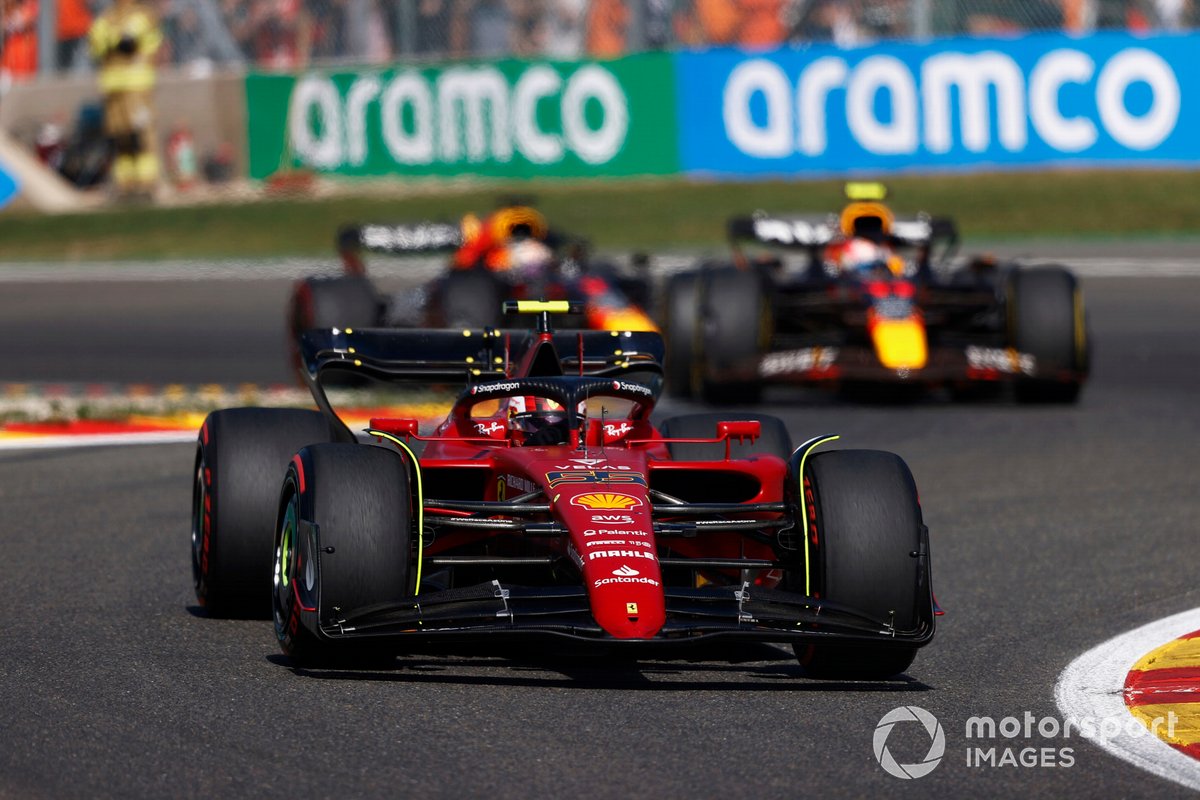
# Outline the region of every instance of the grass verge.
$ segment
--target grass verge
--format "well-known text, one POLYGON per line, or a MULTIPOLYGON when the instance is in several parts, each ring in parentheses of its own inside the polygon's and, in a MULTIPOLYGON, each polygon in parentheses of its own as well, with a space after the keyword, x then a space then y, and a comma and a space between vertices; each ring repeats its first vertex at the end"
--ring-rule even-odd
MULTIPOLYGON (((432 187, 425 182, 408 194, 401 182, 383 193, 373 186, 370 196, 346 196, 317 200, 274 200, 175 208, 122 208, 89 214, 56 217, 11 213, 0 215, 0 260, 66 261, 183 258, 248 258, 331 254, 336 228, 347 221, 415 221, 423 219, 454 219, 467 211, 486 212, 505 194, 533 195, 556 227, 586 235, 600 248, 659 248, 718 244, 728 215, 760 208, 781 212, 825 212, 841 206, 841 181, 706 182, 668 180, 561 182, 432 187)), ((955 216, 968 244, 974 238, 1171 236, 1200 233, 1196 199, 1200 194, 1200 172, 1192 171, 1048 171, 896 177, 888 180, 894 207, 900 214, 920 210, 955 216)))

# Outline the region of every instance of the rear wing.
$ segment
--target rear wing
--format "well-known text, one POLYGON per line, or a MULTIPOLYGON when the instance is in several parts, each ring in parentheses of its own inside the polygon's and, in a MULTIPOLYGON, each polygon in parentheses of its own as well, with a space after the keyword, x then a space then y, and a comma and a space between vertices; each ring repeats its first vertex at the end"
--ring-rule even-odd
MULTIPOLYGON (((454 252, 464 245, 465 239, 461 224, 445 222, 420 222, 399 224, 352 224, 341 227, 337 233, 336 248, 347 274, 366 274, 364 255, 369 252, 396 255, 418 255, 454 252)), ((548 229, 542 241, 552 249, 566 252, 577 261, 585 261, 591 245, 586 238, 556 229, 548 229)))
POLYGON ((460 247, 464 239, 460 224, 445 222, 419 222, 421 223, 385 225, 381 224, 346 225, 339 229, 336 241, 337 249, 348 274, 360 274, 365 271, 362 253, 371 252, 406 255, 452 252, 460 247))
MULTIPOLYGON (((477 383, 509 377, 512 366, 538 341, 538 333, 525 329, 437 330, 351 329, 309 329, 300 336, 300 352, 307 379, 313 385, 325 370, 357 373, 384 380, 477 383)), ((658 332, 564 331, 551 335, 563 375, 616 376, 634 372, 661 375, 665 344, 658 332)))
MULTIPOLYGON (((727 224, 728 235, 735 248, 743 242, 756 242, 760 244, 788 249, 815 251, 833 242, 843 235, 836 215, 814 216, 790 215, 769 215, 761 211, 748 216, 737 216, 730 218, 727 224)), ((920 215, 907 219, 893 220, 889 243, 896 247, 931 248, 941 244, 948 250, 942 257, 947 258, 951 249, 956 249, 959 240, 957 228, 953 219, 920 215)))

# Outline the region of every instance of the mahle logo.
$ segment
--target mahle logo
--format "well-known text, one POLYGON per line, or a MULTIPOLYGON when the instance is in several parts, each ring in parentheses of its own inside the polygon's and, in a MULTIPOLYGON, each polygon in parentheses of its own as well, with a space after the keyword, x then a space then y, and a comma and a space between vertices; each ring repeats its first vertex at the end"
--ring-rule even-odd
POLYGON ((432 77, 418 70, 406 70, 392 75, 360 74, 343 94, 330 77, 314 73, 299 80, 292 91, 288 116, 288 134, 295 156, 303 163, 322 170, 361 167, 370 160, 369 141, 381 139, 392 161, 401 166, 511 161, 516 153, 535 165, 557 164, 571 153, 587 164, 605 164, 621 153, 629 130, 629 102, 616 77, 600 65, 588 64, 566 75, 546 64, 527 66, 513 81, 491 65, 451 67, 432 77), (558 124, 542 128, 538 107, 555 110, 558 124))
POLYGON ((875 730, 873 741, 873 749, 876 760, 884 770, 895 777, 903 779, 914 779, 923 777, 935 769, 944 755, 946 743, 943 729, 936 717, 924 709, 916 706, 901 706, 890 711, 881 718, 875 730), (887 740, 896 724, 914 722, 921 724, 930 739, 930 746, 924 758, 917 763, 905 764, 898 763, 887 747, 887 740))

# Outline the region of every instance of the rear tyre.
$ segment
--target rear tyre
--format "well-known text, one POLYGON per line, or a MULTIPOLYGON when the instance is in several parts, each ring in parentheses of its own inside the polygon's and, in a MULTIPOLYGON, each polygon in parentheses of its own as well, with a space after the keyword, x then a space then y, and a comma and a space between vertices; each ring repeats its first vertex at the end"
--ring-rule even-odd
MULTIPOLYGON (((899 631, 913 631, 924 620, 932 619, 931 591, 929 583, 927 538, 912 476, 905 462, 893 453, 866 450, 821 452, 808 459, 803 481, 808 519, 808 543, 812 559, 811 591, 814 596, 861 612, 882 623, 890 623, 899 631)), ((915 658, 916 647, 830 644, 795 644, 796 657, 810 677, 849 679, 884 679, 905 671, 915 658)), ((803 566, 788 572, 788 588, 804 592, 803 566)))
POLYGON ((1082 376, 1088 369, 1088 342, 1080 289, 1074 275, 1062 267, 1052 266, 1013 270, 1008 291, 1008 313, 1009 335, 1012 346, 1019 352, 1033 354, 1039 374, 1060 372, 1070 376, 1060 380, 1050 378, 1024 379, 1014 384, 1017 401, 1041 403, 1071 403, 1077 401, 1082 385, 1082 376))
POLYGON ((301 370, 298 338, 304 331, 315 328, 367 328, 379 326, 382 322, 383 302, 370 280, 365 276, 340 276, 336 277, 309 277, 298 282, 294 287, 289 312, 289 327, 293 369, 301 370))
POLYGON ((699 352, 702 275, 699 271, 674 275, 667 284, 664 314, 665 318, 664 331, 666 343, 665 371, 667 387, 674 395, 683 398, 692 396, 699 352))
POLYGON ((306 444, 331 441, 329 424, 319 412, 306 410, 242 408, 211 412, 201 429, 195 461, 191 544, 192 566, 196 597, 210 616, 266 618, 269 613, 268 588, 271 571, 271 545, 280 482, 294 453, 306 444))
POLYGON ((502 322, 502 304, 507 295, 505 287, 493 276, 484 269, 453 270, 444 279, 440 288, 441 325, 454 328, 467 328, 500 327, 502 322))
MULTIPOLYGON (((703 413, 675 416, 663 421, 659 428, 662 437, 693 438, 710 438, 715 437, 717 422, 754 420, 761 422, 762 434, 755 442, 730 442, 730 453, 732 458, 746 458, 756 455, 775 455, 787 461, 793 450, 791 436, 785 424, 778 418, 770 415, 732 412, 728 413, 703 413)), ((683 461, 723 460, 725 455, 725 443, 708 444, 675 442, 666 444, 673 459, 683 461)))
POLYGON ((770 303, 763 277, 759 272, 729 267, 706 272, 703 290, 703 325, 700 338, 703 361, 700 384, 700 394, 705 401, 713 404, 756 403, 761 399, 762 385, 758 373, 759 357, 766 348, 773 331, 770 303))
POLYGON ((409 473, 401 455, 385 448, 341 443, 316 445, 304 448, 289 468, 278 501, 278 518, 274 543, 273 619, 281 648, 297 666, 378 665, 392 658, 390 650, 359 640, 340 642, 321 639, 309 627, 333 625, 353 611, 382 604, 396 603, 413 594, 412 554, 414 537, 409 473))

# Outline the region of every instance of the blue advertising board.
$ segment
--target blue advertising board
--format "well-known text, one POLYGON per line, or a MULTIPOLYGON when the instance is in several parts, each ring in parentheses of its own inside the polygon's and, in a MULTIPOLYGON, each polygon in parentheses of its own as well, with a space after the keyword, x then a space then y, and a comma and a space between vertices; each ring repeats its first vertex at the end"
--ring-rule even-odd
POLYGON ((0 209, 4 208, 16 197, 19 192, 19 185, 14 177, 5 170, 4 165, 0 162, 0 209))
POLYGON ((686 172, 732 175, 1014 167, 1065 162, 1104 164, 1164 163, 1200 165, 1200 35, 1134 36, 1108 32, 1083 38, 1049 34, 1006 39, 944 39, 925 44, 892 43, 847 50, 825 45, 757 53, 723 50, 678 54, 676 63, 681 168, 686 172))

